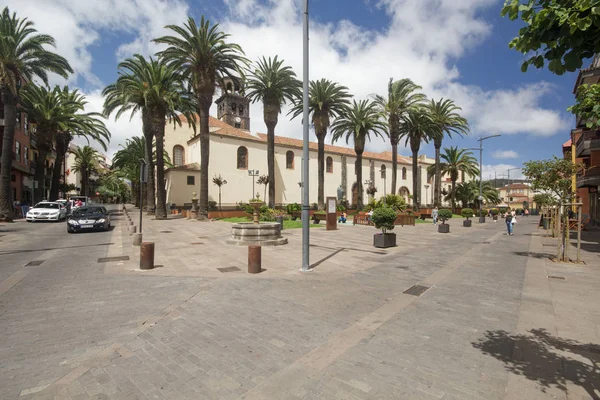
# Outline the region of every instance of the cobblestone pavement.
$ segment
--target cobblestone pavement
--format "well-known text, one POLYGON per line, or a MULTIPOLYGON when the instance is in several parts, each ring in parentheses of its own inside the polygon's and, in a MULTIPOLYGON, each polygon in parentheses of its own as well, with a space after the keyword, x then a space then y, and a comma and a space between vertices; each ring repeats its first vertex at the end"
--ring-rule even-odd
POLYGON ((313 273, 299 273, 300 230, 286 231, 290 245, 263 250, 263 274, 245 274, 246 249, 223 245, 230 226, 223 222, 201 223, 182 220, 144 221, 144 239, 157 242, 157 269, 146 272, 135 270, 137 259, 126 230, 119 225, 111 234, 67 235, 55 225, 32 226, 21 223, 0 227, 0 347, 0 399, 400 399, 599 398, 600 315, 598 305, 599 265, 565 266, 547 260, 552 239, 540 237, 532 219, 520 222, 514 237, 505 236, 502 224, 475 224, 469 229, 452 220, 452 234, 437 234, 431 224, 397 228, 399 247, 380 251, 371 247, 374 228, 343 226, 337 232, 311 229, 313 273), (130 261, 97 263, 97 257, 129 255, 130 261), (417 283, 428 289, 420 296, 402 293, 417 283), (220 274, 216 267, 237 266, 241 271, 220 274), (39 266, 23 266, 32 260, 46 260, 39 266), (23 252, 40 247, 64 249, 23 252), (49 243, 41 247, 38 236, 49 243))

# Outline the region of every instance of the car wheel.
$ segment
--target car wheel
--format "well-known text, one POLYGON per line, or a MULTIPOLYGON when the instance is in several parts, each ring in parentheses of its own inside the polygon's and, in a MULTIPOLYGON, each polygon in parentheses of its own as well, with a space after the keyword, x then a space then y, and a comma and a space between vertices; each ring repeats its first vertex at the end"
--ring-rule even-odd
POLYGON ((67 227, 67 232, 70 234, 74 233, 74 231, 72 229, 68 228, 67 227))

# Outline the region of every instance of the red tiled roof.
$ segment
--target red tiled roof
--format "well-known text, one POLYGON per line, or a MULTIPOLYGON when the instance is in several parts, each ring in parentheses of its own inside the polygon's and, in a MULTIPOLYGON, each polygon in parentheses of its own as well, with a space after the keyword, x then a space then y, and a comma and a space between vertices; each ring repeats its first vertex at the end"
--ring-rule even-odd
POLYGON ((196 171, 200 171, 200 165, 197 163, 192 163, 183 165, 179 166, 176 166, 166 169, 165 172, 172 171, 192 170, 196 171))
POLYGON ((572 140, 570 139, 562 145, 563 149, 565 147, 571 147, 572 143, 572 140))

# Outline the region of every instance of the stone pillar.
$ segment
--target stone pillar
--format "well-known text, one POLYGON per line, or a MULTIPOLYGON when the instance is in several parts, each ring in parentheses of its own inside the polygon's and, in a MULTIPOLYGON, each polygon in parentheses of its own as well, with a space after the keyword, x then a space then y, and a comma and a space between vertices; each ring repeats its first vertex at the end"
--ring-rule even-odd
POLYGON ((152 242, 142 242, 140 248, 140 269, 144 270, 153 269, 154 267, 154 260, 155 244, 152 242))
POLYGON ((261 272, 261 245, 248 245, 248 273, 254 274, 261 272))
POLYGON ((347 174, 347 159, 345 155, 341 155, 341 185, 343 189, 344 193, 343 200, 349 201, 348 200, 348 195, 347 174))
POLYGON ((192 208, 190 212, 190 219, 194 220, 198 219, 198 200, 196 192, 193 192, 192 203, 192 208))

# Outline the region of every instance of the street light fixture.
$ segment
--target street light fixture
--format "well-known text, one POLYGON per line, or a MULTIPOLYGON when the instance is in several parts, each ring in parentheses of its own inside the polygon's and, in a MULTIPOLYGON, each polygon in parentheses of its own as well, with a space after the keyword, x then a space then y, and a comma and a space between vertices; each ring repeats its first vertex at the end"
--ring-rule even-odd
POLYGON ((252 177, 253 177, 253 186, 251 199, 254 199, 255 197, 255 179, 258 175, 259 177, 259 170, 248 170, 248 175, 252 177))

